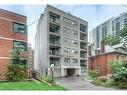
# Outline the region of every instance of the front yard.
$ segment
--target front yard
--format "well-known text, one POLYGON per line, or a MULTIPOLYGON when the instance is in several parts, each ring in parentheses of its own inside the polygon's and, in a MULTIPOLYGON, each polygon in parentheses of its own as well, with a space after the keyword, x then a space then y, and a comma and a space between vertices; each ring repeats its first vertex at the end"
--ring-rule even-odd
POLYGON ((50 86, 46 84, 42 83, 37 83, 34 81, 28 81, 26 82, 0 82, 0 90, 65 90, 65 88, 60 86, 50 86))

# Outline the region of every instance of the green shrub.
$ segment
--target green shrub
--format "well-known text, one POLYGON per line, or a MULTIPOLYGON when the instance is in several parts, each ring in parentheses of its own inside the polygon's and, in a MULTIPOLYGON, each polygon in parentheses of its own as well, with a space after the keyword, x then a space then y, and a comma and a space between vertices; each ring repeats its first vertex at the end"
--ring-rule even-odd
POLYGON ((108 65, 111 69, 113 74, 111 78, 113 82, 113 84, 112 85, 119 88, 127 88, 127 62, 123 62, 119 61, 115 60, 117 61, 109 61, 108 65))
POLYGON ((127 89, 127 83, 120 83, 119 85, 118 83, 118 88, 125 89, 127 89))
POLYGON ((88 73, 89 76, 93 78, 99 77, 98 76, 98 72, 95 70, 89 70, 88 73))
MULTIPOLYGON (((40 76, 39 78, 49 83, 52 83, 52 77, 50 76, 40 76)), ((55 78, 53 78, 53 82, 55 82, 55 78)))
POLYGON ((107 80, 105 83, 105 86, 110 87, 112 87, 114 82, 112 82, 114 81, 110 79, 111 80, 107 80))
POLYGON ((22 70, 21 66, 13 64, 9 64, 7 67, 7 71, 6 76, 7 76, 7 80, 12 81, 20 81, 24 79, 24 75, 25 71, 23 70, 22 70))
POLYGON ((9 65, 8 64, 7 69, 6 76, 7 80, 12 81, 20 81, 24 79, 25 77, 25 68, 24 61, 22 57, 22 53, 19 49, 15 49, 11 54, 11 57, 9 65))
POLYGON ((101 86, 102 84, 102 83, 98 78, 96 81, 95 79, 92 83, 98 86, 101 86))

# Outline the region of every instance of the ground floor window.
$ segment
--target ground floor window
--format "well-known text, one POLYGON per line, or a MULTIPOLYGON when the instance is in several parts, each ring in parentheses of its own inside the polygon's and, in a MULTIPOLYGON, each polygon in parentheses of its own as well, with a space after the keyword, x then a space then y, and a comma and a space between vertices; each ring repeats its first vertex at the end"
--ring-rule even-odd
POLYGON ((13 49, 15 50, 17 48, 21 50, 22 51, 27 51, 27 43, 25 42, 19 41, 15 41, 14 39, 13 44, 13 49))

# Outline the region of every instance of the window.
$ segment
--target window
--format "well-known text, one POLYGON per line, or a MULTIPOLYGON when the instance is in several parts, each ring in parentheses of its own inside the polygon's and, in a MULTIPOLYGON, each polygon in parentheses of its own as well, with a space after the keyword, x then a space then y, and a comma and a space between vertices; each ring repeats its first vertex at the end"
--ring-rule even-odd
POLYGON ((64 58, 64 63, 70 63, 70 58, 64 58))
POLYGON ((74 30, 72 30, 72 35, 78 36, 78 32, 74 30))
POLYGON ((64 48, 64 52, 67 53, 71 52, 70 51, 70 49, 68 48, 64 48))
POLYGON ((13 22, 13 31, 16 32, 22 33, 26 33, 26 25, 24 24, 19 23, 15 22, 13 22))
POLYGON ((76 45, 78 45, 78 42, 76 40, 72 40, 72 43, 76 45))
POLYGON ((69 19, 64 17, 64 22, 66 23, 70 23, 70 20, 69 19))
POLYGON ((77 26, 79 24, 77 22, 72 20, 71 23, 72 25, 77 26))
POLYGON ((63 29, 65 33, 70 33, 70 29, 64 27, 64 29, 63 29))
POLYGON ((69 44, 70 42, 70 38, 64 37, 64 43, 65 43, 69 44))
POLYGON ((22 51, 26 51, 27 49, 27 43, 25 42, 17 41, 13 41, 13 49, 16 49, 17 48, 21 50, 22 51))
POLYGON ((73 61, 73 63, 78 63, 78 59, 72 59, 73 61))
POLYGON ((79 53, 78 52, 78 50, 76 49, 72 49, 72 53, 75 54, 79 53))
POLYGON ((27 65, 27 60, 19 60, 21 61, 14 59, 13 60, 13 64, 18 64, 22 65, 25 69, 27 66, 26 63, 27 65))

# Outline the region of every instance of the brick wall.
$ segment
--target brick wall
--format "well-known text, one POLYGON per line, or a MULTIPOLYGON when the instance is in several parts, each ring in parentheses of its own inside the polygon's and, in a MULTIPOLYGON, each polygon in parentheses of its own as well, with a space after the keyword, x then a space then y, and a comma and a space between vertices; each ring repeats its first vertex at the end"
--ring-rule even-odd
POLYGON ((111 74, 111 70, 108 68, 107 64, 109 60, 126 60, 127 55, 121 54, 122 53, 111 52, 113 53, 100 54, 95 56, 89 57, 89 59, 88 63, 89 69, 96 70, 100 71, 99 72, 99 75, 104 76, 108 74, 111 74))
MULTIPOLYGON (((20 41, 27 42, 27 34, 17 33, 13 31, 13 22, 16 22, 26 24, 26 19, 28 19, 24 16, 20 15, 7 11, 0 9, 0 79, 5 79, 5 75, 7 64, 9 64, 10 54, 13 49, 13 40, 14 40, 20 41)), ((28 59, 28 55, 26 50, 23 55, 26 60, 28 59)))

